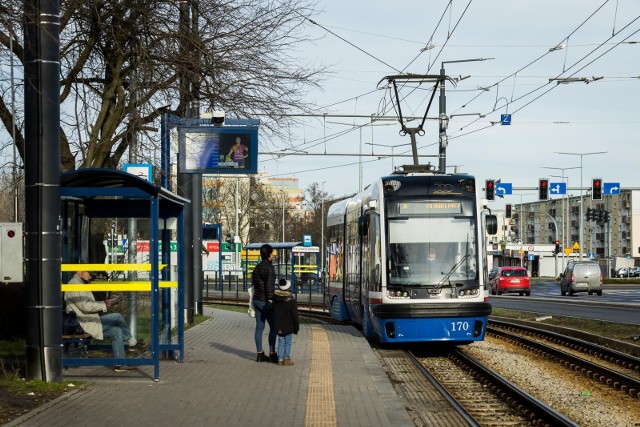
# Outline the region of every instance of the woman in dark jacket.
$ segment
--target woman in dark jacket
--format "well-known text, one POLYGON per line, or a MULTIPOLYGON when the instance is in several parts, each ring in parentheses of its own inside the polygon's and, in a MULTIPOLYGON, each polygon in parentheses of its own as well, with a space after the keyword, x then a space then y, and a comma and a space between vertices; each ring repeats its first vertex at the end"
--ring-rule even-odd
POLYGON ((268 362, 277 363, 277 356, 275 351, 276 333, 274 326, 274 320, 273 311, 267 309, 267 302, 272 305, 274 296, 275 284, 275 270, 271 262, 273 249, 269 244, 263 244, 260 249, 261 262, 254 269, 252 275, 253 297, 253 305, 256 315, 255 341, 256 345, 258 362, 268 362), (263 334, 265 326, 265 320, 269 325, 269 334, 268 338, 269 346, 269 357, 266 356, 263 350, 262 343, 263 334))

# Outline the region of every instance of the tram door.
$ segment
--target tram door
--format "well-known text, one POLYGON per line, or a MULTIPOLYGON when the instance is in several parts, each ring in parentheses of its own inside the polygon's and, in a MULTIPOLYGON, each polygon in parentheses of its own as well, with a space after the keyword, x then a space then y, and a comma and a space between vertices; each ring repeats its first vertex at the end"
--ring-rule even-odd
POLYGON ((361 228, 359 218, 359 210, 355 209, 347 212, 347 217, 345 241, 346 250, 345 257, 345 281, 344 296, 349 318, 356 321, 361 320, 361 267, 362 263, 361 256, 361 228))

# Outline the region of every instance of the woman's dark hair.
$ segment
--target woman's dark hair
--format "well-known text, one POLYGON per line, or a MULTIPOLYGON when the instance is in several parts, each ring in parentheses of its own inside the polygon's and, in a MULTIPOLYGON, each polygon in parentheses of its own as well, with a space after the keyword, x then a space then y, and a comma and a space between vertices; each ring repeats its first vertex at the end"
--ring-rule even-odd
POLYGON ((268 260, 271 255, 273 251, 273 250, 272 246, 268 244, 265 244, 261 246, 260 251, 260 255, 262 260, 268 260))

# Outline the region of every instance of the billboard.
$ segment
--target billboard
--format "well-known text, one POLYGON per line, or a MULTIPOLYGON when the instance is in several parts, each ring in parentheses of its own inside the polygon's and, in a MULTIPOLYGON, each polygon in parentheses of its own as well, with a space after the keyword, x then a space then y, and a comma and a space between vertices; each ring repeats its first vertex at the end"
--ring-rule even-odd
POLYGON ((207 127, 203 126, 197 127, 182 127, 178 128, 179 136, 179 172, 184 173, 219 174, 257 174, 258 136, 258 129, 240 126, 213 126, 207 127))

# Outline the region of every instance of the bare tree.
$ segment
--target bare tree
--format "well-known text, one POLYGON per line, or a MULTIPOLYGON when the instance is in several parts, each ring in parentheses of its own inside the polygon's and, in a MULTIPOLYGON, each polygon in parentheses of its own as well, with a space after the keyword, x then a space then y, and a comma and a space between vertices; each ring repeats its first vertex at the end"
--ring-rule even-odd
MULTIPOLYGON (((250 242, 271 242, 280 240, 282 223, 280 214, 282 210, 282 197, 269 186, 263 185, 252 178, 227 176, 228 177, 206 177, 203 181, 203 221, 211 223, 223 224, 223 235, 235 236, 236 209, 238 213, 238 236, 244 245, 250 242)), ((289 210, 285 209, 285 225, 289 227, 289 210)))
POLYGON ((328 201, 333 198, 333 196, 322 190, 320 183, 314 182, 309 185, 305 191, 305 203, 312 213, 312 216, 309 221, 310 226, 309 227, 310 233, 314 242, 320 242, 322 234, 322 227, 323 223, 322 216, 326 217, 326 213, 329 205, 328 201))
MULTIPOLYGON (((309 41, 304 34, 307 18, 315 13, 315 0, 191 0, 197 11, 198 31, 181 32, 178 3, 165 0, 62 0, 60 25, 61 75, 61 169, 65 171, 87 167, 118 167, 134 135, 138 136, 139 160, 154 162, 158 138, 158 117, 165 111, 184 117, 188 97, 180 96, 186 91, 207 110, 224 109, 230 117, 247 118, 265 114, 275 119, 263 120, 263 129, 274 135, 286 136, 289 122, 280 115, 291 110, 307 110, 309 105, 303 100, 307 90, 317 85, 323 71, 305 66, 293 56, 294 51, 309 41), (197 85, 185 87, 184 81, 198 81, 197 85), (190 54, 183 51, 188 44, 190 54)), ((0 93, 0 121, 9 132, 16 125, 15 143, 20 156, 24 158, 24 145, 22 108, 12 112, 8 99, 10 82, 7 67, 9 55, 13 55, 19 68, 15 75, 22 76, 23 45, 22 36, 22 0, 6 0, 0 7, 0 93)))

